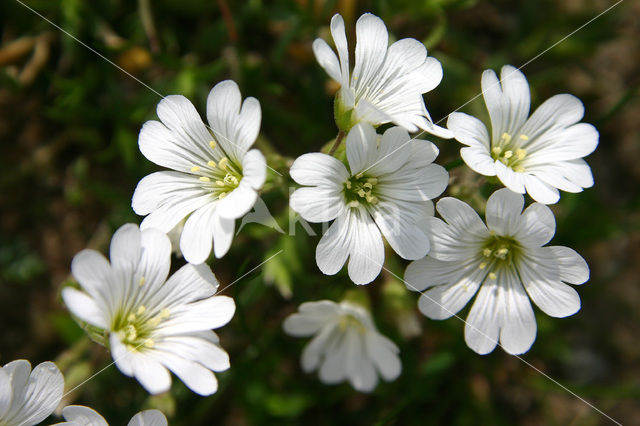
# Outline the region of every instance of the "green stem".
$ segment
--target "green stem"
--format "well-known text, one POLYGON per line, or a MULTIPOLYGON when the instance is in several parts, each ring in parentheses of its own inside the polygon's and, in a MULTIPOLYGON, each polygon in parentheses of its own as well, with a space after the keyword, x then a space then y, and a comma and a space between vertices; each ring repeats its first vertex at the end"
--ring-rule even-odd
POLYGON ((341 143, 344 137, 345 137, 345 133, 344 131, 340 131, 337 136, 335 141, 328 153, 329 155, 333 155, 341 143))

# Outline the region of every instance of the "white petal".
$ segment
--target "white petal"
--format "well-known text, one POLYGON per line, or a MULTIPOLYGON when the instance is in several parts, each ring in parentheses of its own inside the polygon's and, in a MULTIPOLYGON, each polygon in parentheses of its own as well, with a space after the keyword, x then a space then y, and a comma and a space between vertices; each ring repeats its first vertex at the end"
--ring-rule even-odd
POLYGON ((489 235, 486 227, 474 209, 462 201, 452 197, 445 197, 438 202, 436 207, 438 212, 447 223, 453 227, 464 231, 465 233, 480 237, 485 237, 489 235))
POLYGON ((593 125, 585 123, 578 123, 565 128, 547 132, 539 136, 536 140, 532 141, 526 146, 527 152, 526 160, 524 164, 527 169, 538 164, 545 164, 578 159, 590 154, 594 151, 598 144, 599 136, 598 132, 593 125))
POLYGON ((520 223, 520 227, 515 236, 519 243, 527 247, 539 247, 549 242, 555 233, 556 225, 555 218, 551 210, 543 204, 535 203, 524 210, 520 223))
POLYGON ((422 206, 417 203, 393 203, 381 200, 370 210, 373 217, 380 230, 395 252, 405 259, 414 260, 424 257, 429 251, 430 245, 428 237, 417 225, 417 218, 419 213, 414 210, 421 210, 422 206))
POLYGON ((340 271, 347 259, 351 242, 351 213, 346 210, 345 214, 338 216, 331 226, 326 230, 316 248, 316 261, 320 270, 327 275, 333 275, 340 271))
POLYGON ((443 74, 442 64, 436 59, 432 57, 427 57, 424 62, 419 68, 416 73, 421 77, 420 82, 416 88, 422 93, 424 93, 432 90, 439 85, 442 80, 443 74))
POLYGON ((110 264, 103 255, 94 250, 86 249, 75 255, 72 261, 71 268, 72 274, 79 283, 83 289, 87 291, 100 305, 104 304, 110 306, 112 296, 109 287, 113 280, 113 275, 110 264))
POLYGON ((213 243, 214 233, 214 224, 217 214, 216 209, 218 203, 212 203, 197 210, 189 217, 185 223, 180 242, 180 248, 184 257, 188 262, 196 264, 205 262, 210 255, 213 243))
POLYGON ((465 265, 453 280, 446 284, 431 287, 421 295, 418 306, 421 312, 428 318, 440 320, 449 318, 457 313, 466 305, 476 292, 484 279, 487 273, 479 268, 476 261, 469 265, 465 265))
POLYGON ((542 251, 537 253, 543 253, 549 259, 554 259, 558 263, 559 279, 565 282, 576 285, 585 283, 589 278, 589 268, 585 260, 577 252, 570 248, 559 246, 551 246, 542 248, 542 251))
POLYGON ((507 132, 511 134, 525 122, 529 114, 530 102, 530 92, 528 83, 523 73, 511 65, 504 65, 501 70, 501 82, 504 95, 509 107, 509 111, 508 120, 510 124, 508 128, 507 132))
POLYGON ((402 369, 400 360, 398 356, 399 349, 394 343, 384 336, 376 332, 371 332, 366 334, 365 341, 367 348, 367 354, 372 360, 377 370, 386 381, 391 381, 396 379, 400 374, 402 369))
POLYGON ((494 231, 501 236, 512 236, 516 234, 521 222, 521 215, 524 204, 524 197, 508 189, 504 188, 496 191, 488 198, 486 209, 486 219, 488 228, 494 231))
POLYGON ((235 311, 235 304, 232 298, 225 296, 215 296, 210 298, 184 305, 178 306, 170 310, 171 316, 164 322, 159 325, 158 330, 168 335, 175 335, 200 331, 215 329, 223 326, 229 322, 233 316, 235 311))
POLYGON ((375 161, 377 156, 377 135, 375 129, 370 124, 364 123, 359 123, 350 130, 346 138, 346 152, 352 176, 359 173, 367 167, 372 165, 375 161))
POLYGON ((339 82, 342 82, 341 71, 337 56, 324 40, 320 39, 315 39, 312 46, 315 57, 319 64, 327 73, 330 77, 339 82))
POLYGON ((335 329, 335 324, 327 324, 305 347, 302 353, 301 362, 303 370, 307 373, 317 369, 325 353, 327 346, 327 342, 333 337, 333 333, 335 329))
POLYGON ((374 280, 379 274, 382 268, 384 261, 384 244, 379 230, 375 223, 367 212, 362 208, 353 208, 350 213, 351 217, 351 221, 350 231, 352 235, 350 239, 350 243, 348 270, 349 276, 355 284, 367 284, 374 280))
POLYGON ((257 192, 246 181, 242 180, 239 185, 239 186, 225 196, 222 200, 218 201, 216 212, 220 217, 227 219, 235 219, 240 218, 250 211, 255 203, 258 196, 257 192))
MULTIPOLYGON (((179 172, 167 171, 153 173, 143 178, 137 185, 132 200, 132 208, 139 215, 146 215, 151 213, 166 204, 180 200, 184 203, 191 199, 201 199, 209 195, 208 191, 204 189, 198 178, 193 175, 179 172)), ((189 210, 185 215, 191 212, 189 210)))
POLYGON ((140 262, 137 269, 137 273, 143 277, 145 284, 153 288, 157 288, 166 282, 171 263, 171 243, 168 237, 163 233, 156 229, 146 229, 141 232, 140 245, 141 243, 141 255, 140 262))
POLYGON ((450 226, 438 218, 427 218, 426 224, 427 232, 431 241, 431 247, 429 252, 429 256, 442 261, 453 261, 462 262, 474 257, 478 254, 482 244, 485 239, 477 234, 468 233, 466 229, 450 226))
POLYGON ((291 336, 302 337, 313 335, 335 318, 337 314, 335 303, 327 300, 316 302, 308 302, 301 305, 299 309, 301 313, 295 313, 286 318, 283 324, 284 331, 291 336))
POLYGON ((535 317, 528 296, 523 287, 517 275, 513 272, 505 272, 499 276, 501 289, 500 296, 498 296, 500 308, 504 310, 504 316, 501 323, 500 338, 500 342, 502 347, 507 353, 516 355, 524 353, 529 349, 535 340, 537 327, 535 317))
POLYGON ((347 346, 347 374, 349 381, 354 388, 361 392, 370 392, 377 386, 378 378, 376 371, 372 362, 367 355, 364 340, 365 336, 357 330, 352 327, 347 332, 348 336, 345 343, 347 346))
POLYGON ((458 280, 464 272, 464 268, 461 268, 459 262, 447 262, 436 259, 430 256, 411 262, 406 269, 404 277, 404 281, 408 289, 412 291, 423 291, 437 285, 447 284, 458 280))
POLYGON ((528 177, 525 173, 515 172, 509 167, 505 166, 502 162, 498 161, 494 161, 494 166, 495 172, 497 176, 504 185, 512 191, 521 194, 525 194, 525 178, 528 177))
POLYGON ((131 361, 133 368, 134 376, 147 391, 148 392, 153 395, 168 391, 171 385, 171 375, 163 365, 151 356, 141 353, 137 353, 131 356, 131 361))
POLYGON ((158 208, 149 214, 142 222, 140 226, 141 230, 152 228, 156 228, 166 233, 173 229, 191 213, 205 206, 216 203, 210 192, 198 190, 189 193, 181 190, 179 192, 174 192, 174 195, 167 197, 158 208), (175 194, 181 194, 177 197, 175 194))
POLYGON ((356 93, 364 89, 366 85, 370 85, 372 80, 376 78, 379 68, 385 59, 386 52, 388 47, 388 34, 385 26, 381 19, 376 16, 369 13, 364 13, 358 20, 356 24, 356 32, 357 40, 355 54, 355 64, 352 76, 352 83, 356 88, 356 93))
POLYGON ((241 162, 246 152, 256 139, 259 132, 261 117, 260 103, 254 98, 248 98, 241 104, 242 100, 240 91, 237 84, 231 80, 225 80, 213 87, 209 94, 207 101, 207 118, 223 153, 229 156, 232 161, 241 162))
POLYGON ((484 148, 468 147, 460 149, 460 155, 469 168, 480 174, 487 176, 495 176, 496 174, 495 162, 484 148))
POLYGON ((136 414, 130 421, 127 426, 167 426, 168 424, 167 419, 161 411, 154 409, 146 410, 136 414))
POLYGON ((342 77, 339 81, 343 87, 349 86, 349 57, 348 46, 346 38, 345 27, 343 19, 339 14, 335 14, 332 18, 330 25, 331 34, 337 50, 340 63, 340 68, 342 77))
POLYGON ((345 167, 340 161, 333 157, 322 153, 309 153, 301 156, 296 159, 290 169, 290 175, 300 185, 318 186, 341 187, 349 176, 345 167))
POLYGON ((173 274, 162 287, 149 296, 151 299, 148 303, 149 306, 159 306, 167 308, 171 310, 174 306, 181 306, 188 303, 213 296, 218 288, 219 284, 216 278, 210 268, 207 264, 186 264, 173 274))
POLYGON ((347 376, 348 345, 346 343, 346 339, 350 336, 346 333, 336 333, 332 336, 332 340, 325 350, 326 355, 319 371, 319 377, 322 382, 328 384, 334 384, 343 381, 347 376))
POLYGON ((64 418, 68 423, 62 423, 58 425, 79 426, 108 426, 108 424, 102 416, 94 410, 86 406, 74 405, 70 405, 62 408, 62 414, 64 418))
POLYGON ((214 252, 215 258, 221 258, 228 252, 234 235, 235 225, 235 221, 232 219, 226 219, 219 216, 215 215, 213 222, 214 252))
POLYGON ((134 373, 133 359, 135 355, 128 351, 126 347, 120 341, 116 333, 111 333, 109 340, 109 345, 112 357, 118 369, 124 374, 130 377, 132 377, 134 373))
POLYGON ((501 308, 498 303, 498 298, 496 295, 498 288, 497 280, 487 280, 481 287, 469 313, 466 322, 464 332, 466 342, 469 347, 476 352, 482 355, 489 353, 494 349, 498 342, 499 331, 499 327, 501 320, 501 308))
POLYGON ((403 167, 399 170, 391 174, 380 177, 376 189, 385 196, 400 200, 419 201, 425 201, 433 199, 440 195, 445 189, 449 179, 447 171, 441 166, 436 164, 430 164, 420 168, 415 168, 403 167))
POLYGON ((214 341, 216 338, 213 332, 209 330, 186 335, 164 337, 153 346, 159 351, 163 351, 170 352, 182 358, 196 362, 213 371, 219 372, 229 369, 230 365, 229 355, 214 341))
POLYGON ((243 180, 247 181, 253 189, 258 190, 263 186, 266 178, 266 161, 262 153, 258 149, 249 150, 244 157, 242 164, 243 180))
POLYGON ((532 144, 537 137, 546 132, 554 129, 566 127, 580 121, 584 114, 584 107, 581 101, 574 96, 567 94, 559 94, 551 97, 540 105, 523 126, 520 130, 520 134, 526 134, 532 144))
POLYGON ((488 153, 490 149, 490 139, 486 127, 481 121, 476 118, 464 113, 455 112, 448 115, 447 126, 453 133, 455 138, 460 142, 471 147, 481 148, 488 153))
POLYGON ((4 418, 11 405, 12 399, 12 392, 11 381, 9 376, 7 372, 2 368, 0 368, 0 419, 4 418))
POLYGON ((314 187, 304 187, 296 190, 290 195, 290 204, 291 208, 306 220, 313 223, 326 222, 334 219, 339 215, 344 214, 345 208, 345 203, 342 191, 338 188, 314 187))
POLYGON ((53 412, 60 402, 64 389, 64 379, 62 374, 54 363, 48 361, 40 364, 34 368, 30 375, 23 391, 16 392, 16 387, 14 384, 14 400, 11 402, 18 407, 18 412, 14 414, 8 422, 9 424, 30 425, 34 425, 43 421, 53 412))
POLYGON ((580 308, 581 304, 579 295, 574 289, 566 284, 557 281, 555 274, 545 274, 545 270, 540 268, 535 264, 529 264, 529 262, 522 262, 519 268, 519 272, 527 292, 532 301, 545 313, 553 317, 565 317, 575 314, 580 308))
POLYGON ((113 235, 110 246, 110 258, 112 267, 118 270, 133 273, 136 269, 140 261, 141 251, 141 232, 137 225, 133 224, 125 224, 118 229, 113 235))
POLYGON ((559 193, 557 189, 545 183, 537 177, 529 175, 525 175, 525 185, 527 193, 536 201, 543 204, 553 204, 559 201, 559 193))
POLYGON ((177 356, 169 352, 157 352, 158 361, 168 368, 190 389, 194 392, 202 396, 206 396, 214 394, 218 388, 218 383, 216 377, 210 370, 199 364, 177 356))
MULTIPOLYGON (((377 151, 374 162, 366 171, 374 176, 397 172, 401 167, 405 166, 409 159, 412 151, 411 146, 414 143, 419 143, 411 140, 406 130, 401 127, 393 127, 386 130, 381 139, 379 148, 377 151)), ((377 140, 374 136, 373 141, 377 140)), ((373 146, 375 149, 375 142, 373 146)))
POLYGON ((108 329, 110 325, 109 325, 102 307, 98 306, 93 298, 92 298, 85 293, 71 287, 65 287, 62 291, 62 297, 65 304, 72 313, 73 315, 90 324, 103 329, 108 329))

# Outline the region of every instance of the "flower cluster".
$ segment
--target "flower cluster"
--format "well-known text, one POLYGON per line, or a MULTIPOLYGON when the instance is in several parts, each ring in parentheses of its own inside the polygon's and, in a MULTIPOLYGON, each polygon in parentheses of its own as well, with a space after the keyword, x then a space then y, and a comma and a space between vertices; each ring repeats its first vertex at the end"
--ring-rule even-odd
MULTIPOLYGON (((401 258, 411 261, 404 276, 407 289, 420 292, 418 308, 428 318, 440 320, 454 316, 465 322, 464 338, 471 349, 484 355, 499 345, 510 354, 526 353, 536 338, 536 321, 531 301, 551 317, 566 317, 580 310, 580 296, 569 284, 583 284, 590 278, 586 261, 571 248, 548 245, 556 230, 555 216, 546 204, 557 203, 562 191, 577 192, 594 184, 590 169, 583 158, 596 148, 599 134, 591 124, 579 123, 585 111, 579 99, 567 94, 550 97, 529 118, 530 98, 528 82, 518 68, 503 66, 500 81, 491 69, 482 73, 482 91, 491 121, 491 135, 481 121, 464 113, 450 113, 446 130, 433 123, 421 95, 436 88, 444 75, 441 65, 417 39, 402 39, 389 45, 389 36, 382 20, 367 13, 356 22, 355 66, 351 70, 344 20, 336 14, 329 25, 338 56, 323 39, 312 44, 318 62, 340 85, 334 104, 338 134, 330 151, 305 154, 291 162, 290 177, 299 185, 289 199, 289 207, 306 221, 325 225, 315 252, 317 267, 326 275, 337 275, 347 262, 347 275, 356 285, 373 283, 385 267, 385 242, 401 258), (486 199, 485 223, 474 209, 462 200, 446 197, 437 202, 438 219, 432 201, 446 190, 450 174, 434 162, 440 153, 434 142, 417 138, 426 132, 443 139, 454 138, 464 145, 459 154, 471 169, 485 176, 495 176, 507 187, 496 190, 486 199), (465 321, 457 315, 476 296, 465 321), (524 208, 526 192, 535 202, 524 208), (412 138, 409 132, 423 131, 412 138)), ((109 350, 119 371, 134 378, 152 395, 170 390, 173 372, 191 391, 207 397, 219 389, 215 373, 230 369, 230 359, 214 330, 230 322, 236 309, 233 298, 219 295, 219 283, 207 262, 212 252, 217 259, 223 257, 232 245, 236 221, 252 210, 267 179, 266 159, 258 149, 252 149, 260 130, 261 108, 255 97, 243 100, 236 82, 223 80, 207 96, 207 126, 189 100, 182 96, 166 96, 157 106, 158 121, 146 121, 139 134, 139 149, 148 160, 168 169, 143 177, 133 193, 132 209, 143 218, 141 225, 125 224, 112 237, 108 259, 96 250, 85 249, 75 256, 70 269, 77 283, 62 289, 62 299, 73 316, 93 338, 109 350), (181 252, 186 262, 170 276, 171 254, 181 252)), ((358 287, 358 297, 302 303, 283 323, 284 332, 294 337, 314 337, 301 353, 304 372, 317 371, 321 381, 330 385, 347 381, 359 392, 373 392, 379 380, 394 381, 401 373, 400 348, 377 330, 367 302, 366 287, 358 287)), ((0 425, 33 425, 45 420, 62 400, 65 380, 55 364, 46 361, 32 370, 28 361, 16 360, 0 368, 0 425)), ((67 425, 108 425, 103 417, 91 408, 71 404, 61 411, 67 425)), ((166 417, 155 409, 136 414, 128 425, 167 425, 166 417)))

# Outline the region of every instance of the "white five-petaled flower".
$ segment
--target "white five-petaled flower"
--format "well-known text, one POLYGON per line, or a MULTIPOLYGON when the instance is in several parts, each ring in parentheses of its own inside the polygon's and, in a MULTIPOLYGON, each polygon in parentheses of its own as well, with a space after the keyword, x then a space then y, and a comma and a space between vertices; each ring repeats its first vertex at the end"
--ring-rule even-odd
POLYGON ((215 296, 218 282, 207 264, 186 264, 167 279, 170 267, 171 243, 166 235, 155 229, 140 231, 136 225, 128 224, 121 227, 113 236, 110 248, 110 262, 95 250, 83 250, 73 258, 72 273, 84 291, 69 287, 63 288, 62 297, 69 310, 81 320, 108 333, 109 346, 116 365, 125 375, 135 377, 152 395, 167 391, 171 384, 170 370, 195 392, 201 395, 212 395, 217 389, 217 381, 213 373, 229 369, 229 357, 220 346, 218 336, 211 330, 222 326, 229 322, 235 312, 235 305, 231 297, 215 296))
POLYGON ((31 371, 31 364, 25 360, 15 360, 0 368, 0 425, 7 426, 31 426, 39 423, 46 419, 55 409, 62 398, 64 387, 64 378, 55 364, 47 361, 40 364, 31 371))
POLYGON ((433 143, 423 140, 410 140, 407 131, 399 127, 390 128, 381 137, 370 124, 361 123, 352 128, 347 137, 346 149, 350 172, 337 158, 321 153, 307 153, 295 160, 290 171, 291 176, 298 184, 307 186, 294 191, 290 199, 290 206, 306 220, 312 222, 325 222, 335 220, 322 237, 316 249, 317 264, 323 273, 332 275, 340 271, 349 256, 348 273, 355 284, 365 284, 374 280, 380 272, 384 261, 383 235, 394 250, 403 258, 413 260, 423 257, 429 251, 429 241, 420 224, 425 217, 433 215, 433 204, 430 200, 442 193, 448 183, 448 175, 444 168, 432 163, 438 154, 438 150, 433 143))
POLYGON ((486 70, 482 76, 482 87, 484 99, 490 116, 492 131, 490 137, 482 121, 463 113, 451 113, 447 125, 458 141, 467 146, 461 149, 461 156, 470 168, 483 175, 498 177, 506 187, 521 194, 528 193, 534 200, 544 204, 555 204, 559 198, 559 190, 576 193, 594 185, 590 168, 582 158, 595 150, 599 136, 593 125, 579 122, 584 114, 583 103, 577 98, 568 94, 557 95, 545 100, 529 118, 530 100, 530 90, 525 76, 514 67, 507 65, 502 68, 500 82, 493 70, 486 70))
POLYGON ((340 83, 341 87, 337 95, 335 109, 338 126, 346 131, 359 122, 366 122, 375 126, 391 122, 413 132, 419 128, 443 138, 452 138, 451 132, 434 124, 425 106, 422 94, 432 90, 441 82, 443 73, 441 63, 433 57, 428 57, 426 47, 416 39, 406 38, 389 45, 387 29, 382 20, 368 12, 359 18, 356 25, 357 41, 355 52, 355 68, 350 72, 348 47, 343 18, 338 14, 334 15, 331 21, 331 32, 337 51, 338 57, 323 39, 316 39, 313 44, 313 49, 318 62, 333 79, 340 83))
POLYGON ((524 197, 505 188, 497 191, 490 196, 486 209, 486 226, 470 206, 459 200, 447 197, 438 202, 437 209, 446 223, 436 218, 427 219, 433 240, 429 256, 411 263, 405 272, 405 283, 410 290, 423 292, 419 301, 419 308, 425 316, 434 319, 446 319, 456 314, 478 293, 466 320, 465 339, 469 347, 480 354, 490 353, 499 341, 502 348, 511 355, 525 353, 535 341, 537 325, 529 298, 545 313, 554 317, 565 317, 576 313, 580 308, 579 294, 566 283, 581 284, 588 280, 589 270, 583 258, 570 248, 559 246, 542 246, 550 241, 555 232, 555 220, 550 208, 535 202, 523 211, 524 197))
MULTIPOLYGON (((62 409, 62 415, 66 421, 53 425, 56 426, 109 426, 105 419, 97 412, 89 407, 77 405, 70 405, 62 409)), ((143 410, 132 417, 127 426, 168 426, 167 420, 163 413, 157 409, 143 410)))
POLYGON ((362 307, 348 302, 337 303, 327 300, 321 301, 304 303, 299 307, 299 311, 286 318, 283 325, 286 333, 296 337, 315 336, 305 348, 302 355, 302 366, 305 372, 311 372, 319 368, 319 378, 323 383, 334 384, 347 380, 357 391, 370 392, 377 386, 379 374, 385 381, 394 381, 401 373, 401 363, 398 355, 399 349, 393 342, 378 332, 368 311, 362 307))
POLYGON ((230 247, 235 227, 235 220, 250 211, 257 198, 257 192, 263 185, 266 175, 266 165, 264 157, 257 149, 249 149, 256 139, 260 128, 261 114, 259 102, 250 96, 243 103, 237 83, 227 80, 216 85, 209 94, 207 102, 207 116, 212 133, 207 128, 189 100, 182 96, 167 96, 158 104, 157 113, 161 121, 147 121, 139 134, 139 148, 148 159, 159 165, 174 170, 153 173, 140 181, 133 196, 132 207, 138 215, 148 215, 141 224, 141 229, 156 228, 168 233, 186 217, 180 241, 180 247, 185 259, 191 263, 202 263, 207 259, 213 247, 216 258, 224 256, 230 247))

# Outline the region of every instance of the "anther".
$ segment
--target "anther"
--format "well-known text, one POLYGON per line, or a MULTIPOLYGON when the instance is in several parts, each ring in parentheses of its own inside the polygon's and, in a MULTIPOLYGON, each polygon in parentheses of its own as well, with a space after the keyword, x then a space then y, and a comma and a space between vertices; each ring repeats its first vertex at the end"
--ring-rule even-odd
POLYGON ((501 141, 502 139, 505 143, 509 143, 511 140, 511 135, 505 132, 504 132, 501 137, 501 141))
POLYGON ((131 322, 135 321, 136 317, 137 316, 133 313, 132 313, 127 317, 127 321, 130 322, 131 322))
POLYGON ((346 181, 346 184, 345 185, 347 189, 351 189, 352 188, 352 184, 351 181, 346 181))
POLYGON ((488 248, 483 249, 483 252, 482 252, 485 257, 490 257, 492 253, 492 250, 488 248))
POLYGON ((520 160, 524 159, 526 155, 526 150, 524 149, 520 148, 516 150, 515 153, 517 159, 520 160))
POLYGON ((222 170, 226 170, 228 165, 229 160, 228 159, 227 157, 223 157, 219 162, 218 165, 222 170))
POLYGON ((501 148, 496 146, 497 147, 493 147, 491 151, 492 151, 492 153, 496 155, 500 155, 502 151, 502 149, 501 148))
POLYGON ((361 179, 363 177, 363 173, 359 173, 354 177, 357 179, 361 179))
POLYGON ((368 183, 364 183, 363 187, 365 188, 372 189, 373 187, 373 185, 371 183, 367 182, 368 183))
POLYGON ((222 192, 218 194, 218 199, 223 199, 227 194, 226 192, 222 192))
POLYGON ((482 262, 482 264, 481 262, 478 268, 482 270, 486 268, 487 264, 486 262, 482 262))
POLYGON ((215 149, 216 145, 216 142, 213 140, 212 139, 209 143, 209 146, 212 148, 210 149, 215 149))
POLYGON ((210 178, 208 177, 203 176, 199 178, 200 181, 205 182, 210 182, 210 178))
POLYGON ((526 135, 522 134, 518 137, 520 137, 520 139, 525 140, 529 140, 529 137, 526 135))
POLYGON ((143 286, 145 283, 145 277, 143 276, 141 276, 138 283, 139 286, 143 286))
POLYGON ((208 161, 207 165, 214 168, 216 167, 216 165, 215 161, 211 160, 212 161, 208 161))
POLYGON ((146 339, 144 343, 144 346, 148 348, 150 348, 154 347, 155 343, 152 339, 146 339))
POLYGON ((499 258, 504 260, 509 251, 507 248, 503 247, 499 249, 494 253, 494 256, 499 258))
POLYGON ((505 151, 504 155, 505 159, 508 159, 512 157, 513 156, 513 152, 510 150, 506 150, 508 151, 505 151))
POLYGON ((348 207, 352 208, 357 207, 359 206, 359 202, 355 200, 351 201, 347 204, 347 208, 348 207))
POLYGON ((361 189, 357 191, 357 193, 359 196, 364 198, 366 193, 364 190, 365 189, 361 189))
POLYGON ((193 172, 197 172, 200 171, 201 168, 198 166, 194 166, 190 169, 192 173, 193 172))
POLYGON ((489 279, 494 280, 498 277, 497 276, 494 272, 492 272, 488 274, 489 279))
POLYGON ((146 307, 144 305, 140 305, 137 310, 136 313, 136 315, 140 315, 146 311, 146 307))

